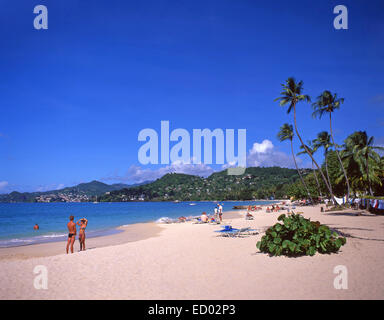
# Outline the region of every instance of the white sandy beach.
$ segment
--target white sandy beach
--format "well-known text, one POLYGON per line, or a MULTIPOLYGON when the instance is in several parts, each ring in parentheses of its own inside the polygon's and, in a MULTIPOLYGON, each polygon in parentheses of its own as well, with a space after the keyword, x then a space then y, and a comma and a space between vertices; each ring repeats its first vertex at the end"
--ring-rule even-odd
MULTIPOLYGON (((195 300, 216 299, 384 299, 384 216, 376 216, 365 213, 360 216, 354 216, 357 211, 347 211, 336 213, 320 213, 320 207, 297 208, 304 216, 328 225, 350 235, 338 254, 296 258, 272 257, 258 252, 255 245, 263 234, 238 238, 219 238, 214 230, 221 229, 217 225, 182 223, 155 226, 151 224, 141 225, 135 235, 145 234, 144 238, 128 236, 135 232, 134 226, 104 243, 105 247, 101 247, 104 237, 92 242, 88 240, 89 250, 72 254, 56 254, 64 251, 65 243, 46 243, 46 251, 38 256, 42 245, 4 249, 0 250, 0 299, 191 299, 195 300), (48 290, 36 290, 33 284, 34 276, 33 270, 36 265, 45 265, 48 271, 48 290), (336 290, 333 284, 336 275, 333 271, 336 265, 345 265, 348 271, 348 290, 336 290), (149 228, 147 233, 142 229, 149 228)), ((274 224, 281 213, 267 213, 263 210, 255 213, 255 221, 244 220, 244 210, 239 213, 224 213, 225 223, 231 223, 233 227, 247 226, 263 230, 274 224)))

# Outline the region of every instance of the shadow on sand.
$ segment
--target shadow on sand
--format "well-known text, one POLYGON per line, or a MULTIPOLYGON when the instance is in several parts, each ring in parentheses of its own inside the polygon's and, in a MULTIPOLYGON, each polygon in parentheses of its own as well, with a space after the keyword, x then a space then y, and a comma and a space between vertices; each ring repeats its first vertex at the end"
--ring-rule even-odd
POLYGON ((378 215, 373 214, 366 211, 338 211, 334 212, 325 212, 324 215, 335 216, 356 216, 373 217, 378 217, 378 215))

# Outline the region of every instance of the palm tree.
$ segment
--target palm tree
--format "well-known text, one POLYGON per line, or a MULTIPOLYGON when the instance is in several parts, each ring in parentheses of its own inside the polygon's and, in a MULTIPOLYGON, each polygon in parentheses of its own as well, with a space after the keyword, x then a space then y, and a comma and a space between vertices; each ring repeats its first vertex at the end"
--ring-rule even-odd
MULTIPOLYGON (((314 158, 312 154, 303 142, 302 138, 298 132, 297 126, 296 115, 296 104, 301 101, 305 101, 310 102, 311 100, 309 96, 302 94, 303 88, 303 81, 296 82, 296 80, 292 77, 287 79, 285 84, 282 84, 283 90, 281 93, 281 97, 276 98, 274 101, 280 100, 280 106, 285 106, 289 104, 287 112, 289 114, 293 108, 294 114, 294 119, 295 131, 300 141, 307 153, 311 158, 313 162, 316 166, 320 173, 328 190, 330 191, 330 187, 325 177, 318 164, 314 158)), ((334 198, 331 199, 335 202, 334 198)))
POLYGON ((331 142, 330 141, 330 136, 327 131, 323 131, 318 134, 316 139, 313 140, 313 145, 316 150, 323 147, 324 151, 325 163, 326 173, 330 189, 332 199, 333 198, 334 198, 331 181, 330 182, 328 167, 328 154, 329 150, 332 146, 331 142))
POLYGON ((334 148, 335 150, 341 167, 346 181, 347 187, 347 203, 349 203, 350 189, 349 180, 338 150, 334 140, 333 132, 332 127, 332 113, 340 108, 341 104, 344 102, 344 98, 337 98, 337 94, 332 94, 330 91, 326 90, 318 97, 316 102, 312 104, 314 111, 312 115, 315 118, 319 117, 319 120, 325 113, 329 113, 330 129, 330 134, 334 148))
MULTIPOLYGON (((313 172, 318 188, 320 197, 322 198, 323 197, 320 184, 318 179, 316 171, 314 168, 314 165, 312 160, 312 168, 313 172)), ((307 145, 306 146, 309 151, 313 154, 317 151, 317 150, 318 149, 313 146, 311 141, 308 141, 307 145)), ((296 154, 298 155, 305 154, 307 153, 303 145, 299 147, 301 148, 299 149, 303 150, 296 154)))
POLYGON ((354 160, 357 164, 360 170, 360 173, 363 179, 367 180, 370 195, 373 196, 372 183, 375 182, 381 184, 380 180, 377 176, 375 170, 380 168, 380 164, 381 160, 380 156, 374 151, 379 150, 383 151, 384 147, 374 146, 374 137, 369 137, 365 131, 359 131, 350 135, 345 141, 345 149, 343 152, 343 158, 348 159, 348 158, 354 160))
POLYGON ((282 142, 286 140, 290 140, 291 148, 292 155, 296 169, 298 172, 300 178, 303 185, 306 190, 308 196, 311 200, 313 204, 313 200, 311 196, 308 188, 304 180, 298 167, 293 149, 293 139, 294 135, 293 130, 293 126, 285 122, 278 133, 278 138, 280 142, 282 142))

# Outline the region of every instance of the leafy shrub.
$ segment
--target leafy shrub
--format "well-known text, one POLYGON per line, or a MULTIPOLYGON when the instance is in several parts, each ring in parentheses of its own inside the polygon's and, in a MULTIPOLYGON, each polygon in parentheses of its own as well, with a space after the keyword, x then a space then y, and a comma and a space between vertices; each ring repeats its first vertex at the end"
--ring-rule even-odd
POLYGON ((293 214, 289 216, 283 214, 278 217, 278 221, 282 221, 282 223, 277 223, 266 231, 266 233, 256 245, 258 249, 262 252, 268 253, 275 256, 283 255, 290 256, 297 256, 308 255, 313 256, 316 252, 323 253, 329 253, 336 252, 346 243, 346 239, 338 236, 336 232, 330 230, 329 226, 321 225, 319 221, 314 222, 307 219, 299 214, 293 214))

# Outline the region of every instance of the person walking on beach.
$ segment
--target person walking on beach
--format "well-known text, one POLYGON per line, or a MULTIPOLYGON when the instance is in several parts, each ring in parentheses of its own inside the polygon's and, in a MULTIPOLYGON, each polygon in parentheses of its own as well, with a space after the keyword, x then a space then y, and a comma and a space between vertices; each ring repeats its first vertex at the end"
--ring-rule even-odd
POLYGON ((216 206, 214 209, 214 217, 215 221, 218 221, 218 209, 216 206))
POLYGON ((81 220, 77 222, 77 226, 78 224, 80 227, 79 235, 80 251, 85 251, 85 230, 87 226, 88 222, 89 221, 85 218, 82 218, 81 220))
POLYGON ((66 252, 68 255, 69 251, 69 246, 71 249, 71 253, 73 253, 73 246, 75 241, 76 231, 76 223, 72 220, 74 220, 74 216, 70 216, 70 220, 67 225, 68 231, 69 231, 67 244, 66 248, 66 252))

